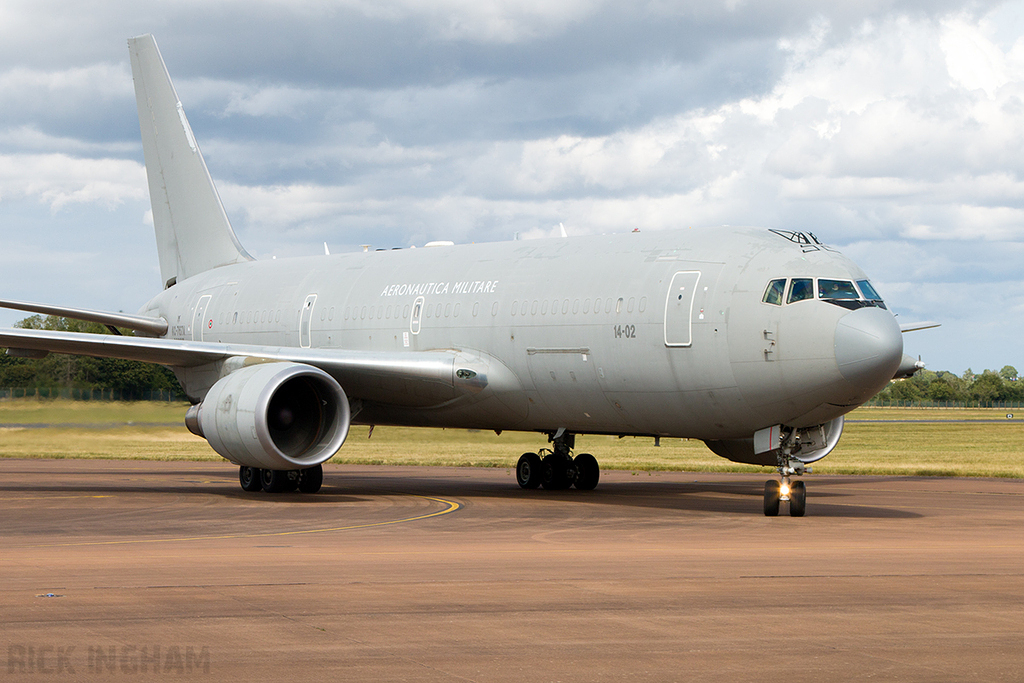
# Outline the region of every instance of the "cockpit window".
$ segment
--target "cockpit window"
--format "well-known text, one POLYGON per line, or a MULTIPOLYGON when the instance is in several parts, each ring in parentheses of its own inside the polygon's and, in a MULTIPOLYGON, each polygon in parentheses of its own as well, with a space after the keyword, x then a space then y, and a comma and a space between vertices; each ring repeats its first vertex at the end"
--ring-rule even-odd
POLYGON ((814 298, 813 279, 807 278, 797 278, 792 280, 787 303, 791 303, 814 298))
POLYGON ((843 280, 822 279, 818 279, 818 298, 823 299, 858 299, 859 295, 852 282, 843 280))
POLYGON ((776 305, 782 305, 786 281, 785 279, 778 279, 770 282, 765 292, 762 300, 766 303, 776 305))
POLYGON ((865 299, 875 301, 882 301, 881 297, 873 287, 868 280, 861 280, 856 282, 865 299))

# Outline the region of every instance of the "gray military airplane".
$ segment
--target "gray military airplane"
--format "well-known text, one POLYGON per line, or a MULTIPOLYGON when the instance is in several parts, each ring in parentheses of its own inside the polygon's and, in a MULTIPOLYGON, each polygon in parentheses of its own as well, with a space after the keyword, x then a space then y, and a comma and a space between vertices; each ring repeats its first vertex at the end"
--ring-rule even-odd
POLYGON ((11 355, 37 356, 52 352, 148 361, 171 367, 192 404, 185 425, 238 468, 245 491, 320 490, 324 463, 342 447, 351 423, 529 431, 547 434, 549 448, 522 455, 515 470, 520 487, 591 490, 599 483, 599 464, 592 454, 573 454, 576 434, 700 438, 714 453, 737 462, 776 467, 782 479, 765 484, 764 513, 775 516, 786 499, 792 516, 804 515, 807 490, 795 476, 836 448, 845 414, 867 401, 897 376, 912 374, 921 365, 903 354, 901 328, 861 268, 810 233, 767 229, 697 229, 375 251, 255 261, 237 240, 152 35, 128 41, 164 289, 133 315, 4 300, 0 306, 133 329, 134 337, 12 329, 0 331, 0 343, 11 355))

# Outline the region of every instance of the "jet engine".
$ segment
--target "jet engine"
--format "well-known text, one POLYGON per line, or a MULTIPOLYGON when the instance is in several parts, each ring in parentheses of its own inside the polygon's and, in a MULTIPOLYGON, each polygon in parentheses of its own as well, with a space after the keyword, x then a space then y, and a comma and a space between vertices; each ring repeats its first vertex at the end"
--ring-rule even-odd
POLYGON ((248 366, 231 373, 214 384, 201 403, 190 408, 186 416, 186 424, 190 431, 205 438, 217 453, 237 465, 270 470, 292 470, 313 467, 329 459, 340 449, 348 433, 351 415, 347 397, 338 382, 322 370, 308 365, 286 362, 275 362, 248 366))
POLYGON ((780 452, 777 439, 785 431, 793 437, 792 458, 807 464, 820 460, 832 452, 838 443, 843 431, 844 418, 840 417, 819 425, 794 430, 785 428, 781 425, 760 431, 754 438, 715 441, 709 440, 704 442, 715 454, 736 462, 758 465, 773 466, 777 464, 780 452), (769 445, 759 446, 757 436, 763 434, 769 437, 769 445))

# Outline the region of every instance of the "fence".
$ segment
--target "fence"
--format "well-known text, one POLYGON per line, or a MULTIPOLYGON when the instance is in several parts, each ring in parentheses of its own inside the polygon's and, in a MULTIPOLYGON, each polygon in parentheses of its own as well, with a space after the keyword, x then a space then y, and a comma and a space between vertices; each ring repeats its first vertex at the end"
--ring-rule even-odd
POLYGON ((909 401, 872 399, 863 405, 867 407, 921 408, 949 408, 953 409, 978 408, 1019 409, 1024 409, 1024 402, 1018 401, 923 401, 919 400, 909 401))
POLYGON ((0 388, 0 399, 23 398, 55 399, 59 398, 86 401, 150 401, 177 402, 186 400, 184 395, 175 391, 148 390, 144 391, 127 391, 108 389, 33 388, 0 388))

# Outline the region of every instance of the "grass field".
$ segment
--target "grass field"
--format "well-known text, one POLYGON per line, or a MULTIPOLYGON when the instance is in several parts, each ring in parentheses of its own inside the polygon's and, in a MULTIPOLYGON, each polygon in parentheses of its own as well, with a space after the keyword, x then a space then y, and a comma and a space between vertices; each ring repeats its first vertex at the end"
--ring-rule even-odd
MULTIPOLYGON (((839 446, 830 456, 813 466, 816 473, 1010 477, 1024 479, 1024 413, 1007 420, 1005 410, 862 408, 851 414, 839 446), (914 420, 939 420, 924 424, 914 420)), ((221 460, 204 440, 189 433, 182 423, 187 404, 150 402, 127 403, 24 399, 0 400, 0 458, 98 458, 168 460, 221 460)), ((520 454, 545 446, 544 436, 528 433, 505 432, 499 436, 493 432, 377 427, 368 440, 368 427, 354 427, 334 463, 513 467, 520 454)), ((701 442, 665 438, 656 449, 651 438, 578 437, 576 451, 595 453, 604 469, 763 472, 764 468, 734 464, 715 456, 701 442)))

